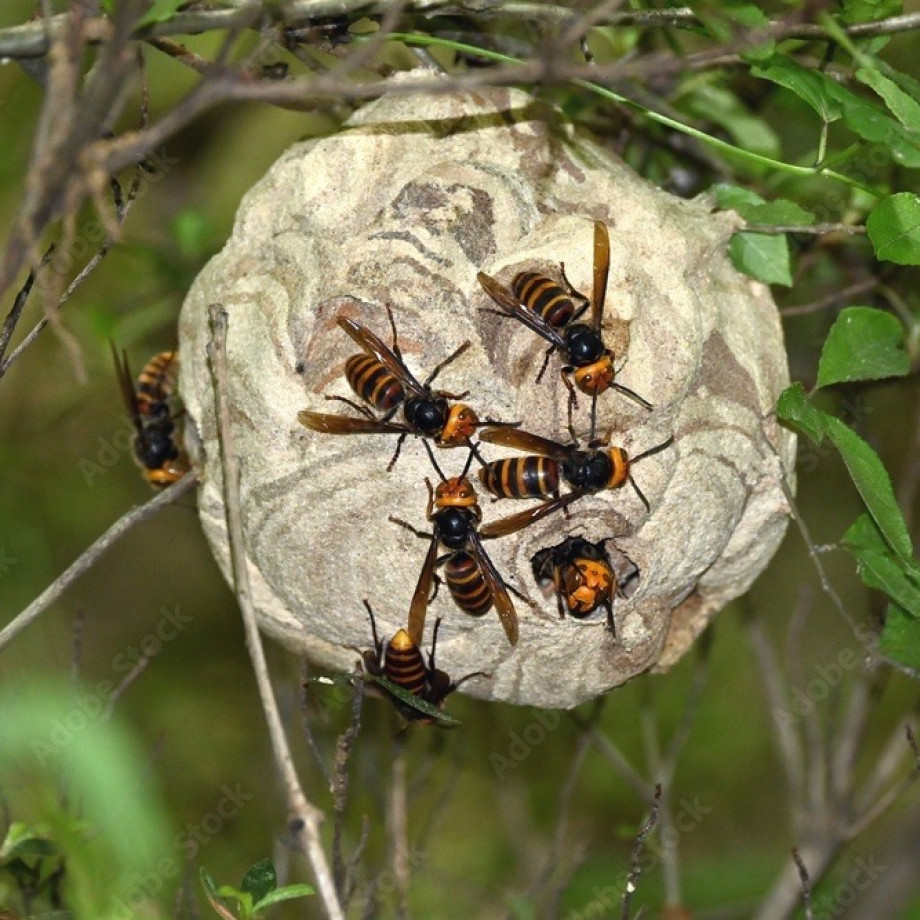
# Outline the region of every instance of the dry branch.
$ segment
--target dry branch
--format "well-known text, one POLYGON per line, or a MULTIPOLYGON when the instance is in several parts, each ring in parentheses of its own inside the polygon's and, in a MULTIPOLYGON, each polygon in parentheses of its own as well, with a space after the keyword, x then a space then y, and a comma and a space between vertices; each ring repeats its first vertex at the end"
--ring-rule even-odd
POLYGON ((0 632, 0 651, 49 607, 79 578, 88 571, 111 546, 134 526, 152 517, 168 505, 174 502, 193 488, 196 482, 196 475, 190 472, 181 479, 145 504, 134 509, 123 516, 75 560, 73 564, 0 632))
POLYGON ((239 499, 240 465, 234 451, 229 405, 227 363, 227 340, 228 314, 216 303, 210 310, 212 337, 207 349, 213 376, 221 454, 228 537, 231 549, 235 589, 243 619, 246 641, 266 718, 276 765, 283 780, 289 811, 289 830, 308 858, 326 914, 332 920, 345 920, 322 845, 319 830, 324 817, 321 811, 308 800, 300 785, 271 683, 252 600, 239 499))

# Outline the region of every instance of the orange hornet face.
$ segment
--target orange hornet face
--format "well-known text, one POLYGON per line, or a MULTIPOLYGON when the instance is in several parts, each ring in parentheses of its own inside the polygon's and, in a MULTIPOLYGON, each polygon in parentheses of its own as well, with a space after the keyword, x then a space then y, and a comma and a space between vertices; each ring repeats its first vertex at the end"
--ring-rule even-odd
POLYGON ((613 383, 615 376, 612 354, 607 353, 594 363, 574 369, 573 374, 574 383, 579 390, 590 395, 596 395, 605 392, 613 383))
POLYGON ((448 417, 437 440, 439 446, 448 447, 466 445, 474 433, 479 423, 476 413, 468 406, 459 403, 452 406, 449 411, 448 417))
POLYGON ((435 490, 435 506, 439 508, 457 508, 472 507, 477 504, 477 495, 469 479, 465 477, 454 477, 438 484, 435 490))
POLYGON ((575 616, 585 616, 601 604, 609 601, 615 588, 614 579, 610 568, 602 562, 579 557, 567 570, 564 577, 564 590, 568 609, 575 616))

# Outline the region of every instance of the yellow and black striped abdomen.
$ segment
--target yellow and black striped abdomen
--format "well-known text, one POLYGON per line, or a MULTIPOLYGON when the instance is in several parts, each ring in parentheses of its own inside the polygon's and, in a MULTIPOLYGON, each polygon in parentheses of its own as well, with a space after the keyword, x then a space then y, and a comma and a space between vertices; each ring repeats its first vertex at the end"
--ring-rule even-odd
POLYGON ((141 415, 155 414, 155 407, 167 402, 174 388, 178 367, 178 354, 174 351, 163 351, 151 358, 138 375, 136 389, 137 406, 141 415))
POLYGON ((386 647, 384 665, 384 676, 393 683, 406 691, 415 695, 421 695, 426 689, 428 673, 421 651, 405 630, 399 629, 386 647))
POLYGON ((388 411, 405 400, 405 392, 399 380, 387 370, 383 364, 371 355, 362 353, 351 356, 346 363, 346 379, 356 394, 375 408, 382 411, 388 411))
POLYGON ((548 323, 557 328, 565 327, 575 312, 575 305, 565 289, 548 276, 532 272, 525 272, 517 274, 512 282, 512 290, 519 302, 538 314, 548 323))
POLYGON ((483 616, 491 609, 493 600, 491 591, 475 558, 467 552, 459 552, 452 555, 445 564, 444 573, 448 588, 458 607, 471 616, 483 616))
POLYGON ((551 458, 540 456, 526 456, 528 457, 509 458, 486 464, 479 472, 480 479, 484 488, 492 494, 501 498, 529 498, 544 497, 555 494, 559 485, 559 469, 557 461, 551 458))

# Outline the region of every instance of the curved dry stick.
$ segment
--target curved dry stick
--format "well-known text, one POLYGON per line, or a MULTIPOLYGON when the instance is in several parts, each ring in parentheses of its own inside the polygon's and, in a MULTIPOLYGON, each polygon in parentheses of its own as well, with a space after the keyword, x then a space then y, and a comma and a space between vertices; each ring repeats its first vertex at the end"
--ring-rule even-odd
POLYGON ((327 917, 331 920, 344 920, 344 914, 336 892, 332 874, 322 847, 319 829, 325 815, 308 800, 299 781, 271 684, 252 599, 244 541, 242 515, 239 498, 240 466, 233 445, 228 394, 227 345, 228 313, 218 304, 211 304, 210 311, 211 338, 207 347, 215 394, 215 407, 220 447, 227 532, 236 594, 242 616, 246 641, 268 728, 275 762, 284 784, 289 811, 289 830, 308 858, 327 917))
POLYGON ((148 519, 192 489, 196 482, 195 472, 189 472, 181 479, 145 504, 135 508, 123 516, 99 538, 60 576, 25 609, 0 631, 0 651, 58 599, 70 585, 91 568, 95 563, 116 541, 137 524, 148 519))

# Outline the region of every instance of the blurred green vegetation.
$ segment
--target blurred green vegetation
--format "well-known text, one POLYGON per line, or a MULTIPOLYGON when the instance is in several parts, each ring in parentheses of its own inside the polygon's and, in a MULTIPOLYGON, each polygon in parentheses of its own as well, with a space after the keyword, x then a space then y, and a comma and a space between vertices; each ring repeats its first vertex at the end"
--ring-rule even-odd
MULTIPOLYGON (((285 810, 243 641, 237 607, 202 538, 192 501, 188 498, 129 534, 0 657, 0 731, 12 739, 26 689, 37 683, 67 695, 76 669, 83 687, 122 680, 143 648, 154 651, 146 669, 118 701, 110 729, 123 750, 140 750, 145 801, 168 827, 165 853, 179 868, 162 885, 160 914, 145 906, 132 916, 171 916, 172 898, 183 881, 201 897, 197 869, 202 863, 216 880, 234 882, 258 859, 272 855, 286 881, 311 881, 283 848, 285 810), (183 626, 172 642, 151 638, 169 615, 183 626)), ((135 362, 174 343, 178 309, 191 280, 227 237, 241 196, 292 142, 334 130, 335 118, 239 102, 213 110, 156 152, 162 170, 143 187, 121 240, 62 313, 62 324, 82 355, 84 379, 56 331, 50 328, 0 382, 0 592, 4 623, 27 604, 121 514, 150 495, 125 446, 127 425, 110 361, 108 337, 127 349, 135 362)), ((561 792, 583 733, 567 713, 548 714, 456 696, 448 709, 465 724, 453 731, 413 731, 394 741, 394 717, 385 702, 366 700, 361 734, 352 757, 347 846, 355 846, 365 814, 371 822, 365 866, 386 873, 386 780, 398 747, 404 744, 409 762, 413 877, 412 914, 424 918, 540 916, 528 902, 526 890, 544 864, 564 885, 557 916, 578 916, 625 877, 636 832, 649 811, 596 748, 588 750, 554 858, 561 792), (498 776, 491 755, 510 756, 524 736, 539 738, 515 766, 498 776)), ((745 618, 759 617, 778 648, 798 642, 807 682, 845 650, 862 651, 821 591, 798 531, 792 525, 778 555, 745 599, 723 610, 712 629, 708 678, 670 796, 695 814, 680 839, 684 897, 699 917, 730 903, 745 917, 788 859, 787 794, 771 738, 770 717, 744 627, 745 618), (803 601, 813 604, 806 621, 789 625, 803 601)), ((701 77, 676 107, 689 117, 723 118, 738 144, 792 161, 814 149, 814 113, 795 97, 746 84, 728 91, 713 74, 701 77), (754 123, 740 118, 742 102, 758 115, 754 123)), ((665 740, 679 723, 696 666, 693 654, 664 675, 648 675, 609 695, 598 725, 634 763, 643 764, 652 717, 665 740)), ((855 418, 897 482, 917 453, 917 382, 914 376, 895 383, 840 388, 827 401, 855 418)), ((0 229, 6 237, 20 199, 42 95, 35 81, 14 63, 0 65, 0 110, 5 128, 0 168, 0 229)), ((806 446, 798 470, 798 505, 817 545, 835 541, 862 509, 838 456, 806 446)), ((652 181, 688 193, 710 183, 712 164, 669 147, 663 132, 654 129, 621 145, 622 156, 652 181)), ((298 663, 270 644, 269 659, 310 797, 331 815, 330 793, 299 731, 298 663)), ((781 304, 803 304, 847 283, 833 248, 809 239, 794 240, 795 285, 778 293, 781 304)), ((0 787, 0 800, 10 818, 35 824, 46 819, 63 777, 33 769, 0 787)), ((812 381, 833 311, 814 311, 784 321, 792 377, 812 381)), ((914 681, 892 672, 862 744, 868 763, 917 700, 914 681)), ((171 58, 147 49, 152 122, 170 109, 198 79, 171 58)), ((880 616, 880 601, 861 586, 850 557, 831 551, 822 560, 849 609, 862 620, 880 616)), ((331 690, 314 685, 314 728, 328 767, 351 707, 331 690)), ((554 90, 550 95, 610 140, 630 128, 609 105, 578 92, 554 90)), ((792 197, 804 206, 821 207, 824 184, 755 170, 746 175, 763 195, 792 197)), ((885 819, 843 854, 838 869, 818 890, 834 892, 854 860, 885 845, 885 819)), ((614 57, 648 39, 640 28, 599 33, 594 51, 614 57)), ((663 882, 653 857, 636 903, 661 903, 663 882)), ((917 39, 893 38, 888 60, 911 71, 917 39)), ((280 906, 273 917, 322 916, 316 898, 280 906)), ((0 9, 0 26, 24 21, 34 4, 13 0, 0 9)), ((189 38, 188 47, 213 57, 222 36, 189 38)), ((914 788, 896 805, 898 814, 917 814, 920 792, 914 788)), ((122 793, 131 773, 113 778, 100 767, 98 779, 122 793)), ((49 717, 37 708, 32 717, 37 737, 44 737, 49 717)), ((126 106, 122 127, 138 124, 138 101, 126 106)), ((34 301, 26 311, 25 329, 41 316, 34 301)), ((69 801, 76 827, 85 799, 69 801)), ((384 874, 380 893, 386 904, 393 882, 384 874)), ((618 899, 596 916, 620 916, 618 899)), ((854 260, 870 243, 850 240, 854 260)), ((81 216, 82 229, 97 219, 89 207, 81 216)), ((919 899, 903 918, 920 917, 919 899)), ((138 841, 154 828, 135 828, 138 841)))

